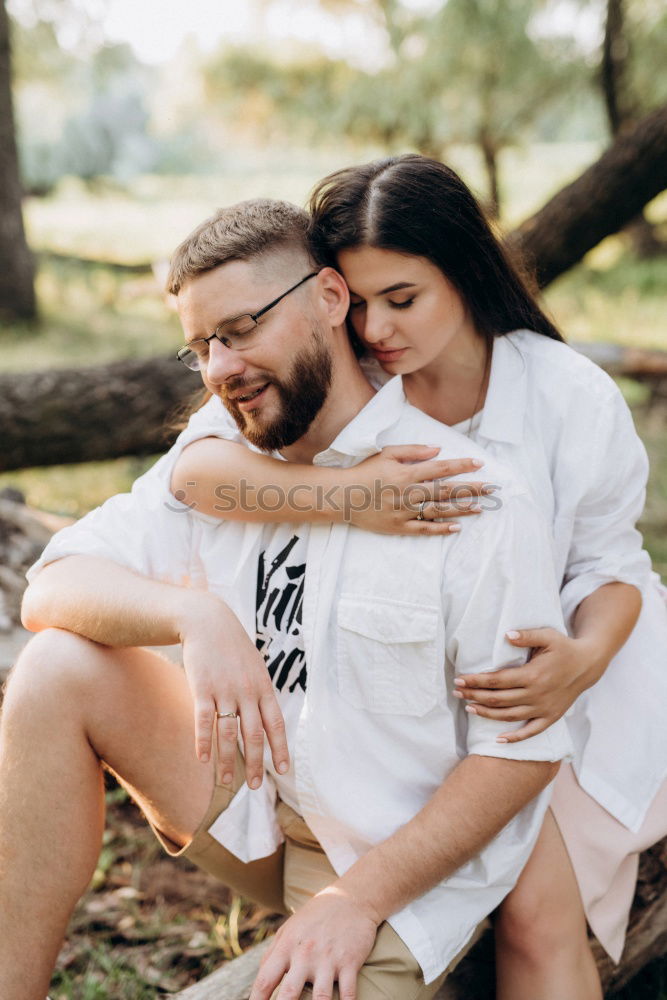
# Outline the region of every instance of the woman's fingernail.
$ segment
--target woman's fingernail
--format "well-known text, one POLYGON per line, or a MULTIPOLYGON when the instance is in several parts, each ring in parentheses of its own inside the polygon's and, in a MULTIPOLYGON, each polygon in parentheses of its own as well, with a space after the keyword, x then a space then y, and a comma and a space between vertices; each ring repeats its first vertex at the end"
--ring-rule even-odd
POLYGON ((279 773, 284 774, 288 771, 289 767, 289 766, 285 761, 281 761, 278 765, 277 769, 279 773))
POLYGON ((254 790, 258 789, 260 786, 261 782, 259 777, 254 777, 250 782, 250 788, 254 790))
POLYGON ((454 684, 458 687, 464 687, 465 685, 465 681, 461 678, 455 678, 454 680, 454 684))
POLYGON ((463 693, 459 690, 454 690, 452 693, 454 697, 461 699, 464 697, 463 693))
POLYGON ((233 775, 229 772, 228 772, 223 775, 222 782, 225 785, 231 785, 231 784, 233 780, 233 775))
POLYGON ((506 744, 509 742, 507 738, 503 737, 498 737, 496 740, 497 743, 506 744))
POLYGON ((481 468, 484 464, 485 463, 481 460, 477 459, 473 459, 472 458, 471 463, 475 468, 481 468))
POLYGON ((200 761, 203 763, 207 763, 209 760, 209 754, 203 751, 200 755, 200 761))
POLYGON ((520 638, 520 632, 514 630, 506 632, 507 639, 511 639, 515 640, 520 638))
POLYGON ((477 711, 475 707, 468 705, 465 708, 466 712, 473 714, 477 714, 477 711))

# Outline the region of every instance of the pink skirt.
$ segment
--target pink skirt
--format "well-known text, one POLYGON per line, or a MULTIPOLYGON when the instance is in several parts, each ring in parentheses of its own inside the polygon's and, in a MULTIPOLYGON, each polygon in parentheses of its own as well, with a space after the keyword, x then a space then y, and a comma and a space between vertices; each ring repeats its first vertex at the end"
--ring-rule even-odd
POLYGON ((619 962, 622 953, 637 877, 639 854, 667 834, 667 780, 660 788, 639 831, 631 832, 602 807, 580 787, 571 765, 562 765, 554 784, 551 808, 563 838, 576 876, 590 929, 615 963, 619 962))

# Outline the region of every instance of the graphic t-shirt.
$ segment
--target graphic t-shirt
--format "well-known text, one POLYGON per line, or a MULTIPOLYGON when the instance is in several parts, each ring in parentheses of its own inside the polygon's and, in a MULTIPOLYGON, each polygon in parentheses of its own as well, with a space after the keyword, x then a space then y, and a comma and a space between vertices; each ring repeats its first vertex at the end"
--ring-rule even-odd
POLYGON ((302 611, 305 579, 308 526, 267 525, 264 529, 258 563, 256 601, 256 646, 264 657, 285 722, 291 765, 287 775, 278 775, 273 766, 270 749, 266 742, 264 758, 265 769, 275 780, 280 798, 299 812, 293 760, 296 731, 307 685, 307 668, 302 631, 302 611))

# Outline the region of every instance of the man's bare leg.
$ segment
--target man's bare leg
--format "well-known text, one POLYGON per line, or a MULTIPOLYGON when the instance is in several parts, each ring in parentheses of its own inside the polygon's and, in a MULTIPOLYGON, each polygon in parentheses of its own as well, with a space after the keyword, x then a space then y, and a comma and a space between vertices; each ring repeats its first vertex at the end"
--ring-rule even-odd
POLYGON ((207 809, 213 782, 212 765, 198 763, 194 750, 193 707, 185 678, 179 667, 144 649, 108 649, 66 632, 50 629, 31 640, 19 659, 8 684, 0 731, 0 997, 4 1000, 44 1000, 72 908, 89 883, 97 862, 104 822, 104 803, 101 758, 125 780, 149 818, 177 843, 187 843, 207 809))

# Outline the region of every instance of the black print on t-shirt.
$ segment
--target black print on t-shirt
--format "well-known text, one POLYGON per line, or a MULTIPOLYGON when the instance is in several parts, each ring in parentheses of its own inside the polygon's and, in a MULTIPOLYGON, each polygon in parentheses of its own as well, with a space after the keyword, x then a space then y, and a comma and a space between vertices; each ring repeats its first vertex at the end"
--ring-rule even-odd
POLYGON ((259 554, 256 602, 256 645, 264 657, 270 675, 277 690, 282 691, 285 687, 291 694, 298 685, 305 693, 307 674, 301 629, 303 597, 305 577, 305 563, 290 565, 290 556, 299 539, 294 535, 288 543, 273 559, 267 568, 265 551, 259 554))

